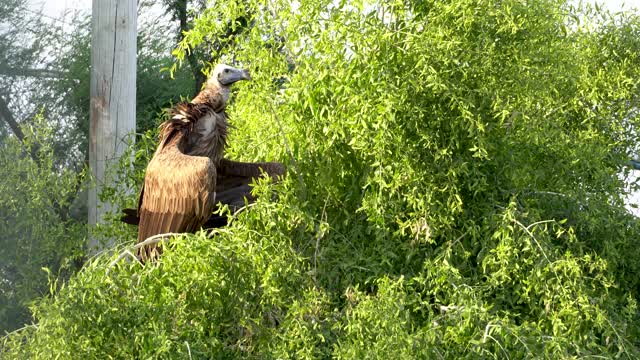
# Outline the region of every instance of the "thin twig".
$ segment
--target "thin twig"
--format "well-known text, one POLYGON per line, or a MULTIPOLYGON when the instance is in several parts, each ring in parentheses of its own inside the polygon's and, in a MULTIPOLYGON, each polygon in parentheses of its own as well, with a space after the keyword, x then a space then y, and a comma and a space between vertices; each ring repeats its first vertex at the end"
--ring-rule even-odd
POLYGON ((247 205, 246 205, 237 209, 233 214, 234 219, 239 213, 240 213, 256 205, 258 203, 252 203, 247 205))
POLYGON ((464 246, 459 242, 470 232, 468 231, 461 235, 455 240, 448 245, 448 249, 451 249, 456 243, 460 243, 460 247, 461 246, 463 250, 465 250, 464 246))
POLYGON ((508 354, 504 348, 497 339, 496 339, 490 335, 488 335, 488 339, 489 338, 496 342, 496 343, 500 348, 504 354, 505 356, 508 360, 510 359, 508 355, 508 354))
POLYGON ((535 222, 527 226, 527 229, 529 229, 534 226, 547 223, 552 223, 557 221, 555 220, 545 220, 541 221, 535 222))
POLYGON ((314 282, 316 282, 317 266, 317 259, 319 251, 320 243, 321 239, 323 238, 325 234, 321 227, 322 223, 327 223, 327 217, 326 208, 329 198, 330 197, 327 197, 324 204, 321 217, 321 222, 319 226, 318 227, 318 233, 316 239, 316 244, 314 254, 314 270, 313 274, 314 282))
POLYGON ((443 305, 440 305, 439 310, 443 313, 447 313, 445 312, 456 310, 456 311, 460 311, 464 310, 465 307, 463 306, 451 305, 447 306, 443 305))
POLYGON ((525 227, 522 223, 515 219, 513 221, 523 229, 530 237, 536 244, 549 264, 551 264, 550 260, 547 256, 540 244, 535 237, 531 232, 528 227, 525 227))
POLYGON ((188 342, 186 340, 185 343, 188 351, 189 359, 193 359, 192 358, 190 347, 188 342))
POLYGON ((158 243, 167 239, 174 236, 183 235, 183 233, 176 233, 170 232, 172 233, 167 233, 154 235, 135 245, 133 248, 135 250, 139 249, 139 248, 144 246, 158 243))
POLYGON ((20 328, 19 328, 7 333, 1 337, 0 338, 1 339, 5 339, 12 335, 22 331, 28 328, 35 328, 36 330, 38 329, 38 325, 36 324, 28 324, 24 326, 20 328))
POLYGON ((494 325, 490 323, 488 323, 485 329, 482 342, 486 343, 487 338, 492 339, 500 348, 504 354, 507 359, 510 359, 507 352, 497 339, 496 339, 489 334, 489 332, 490 328, 495 327, 502 327, 498 324, 494 325))
MULTIPOLYGON (((549 264, 550 265, 552 265, 552 263, 544 251, 542 247, 538 241, 529 229, 529 228, 524 226, 522 223, 515 219, 513 221, 521 227, 530 237, 535 243, 538 247, 549 264)), ((551 266, 551 269, 559 284, 561 283, 561 281, 556 271, 551 266)))
POLYGON ((110 269, 114 266, 123 258, 127 255, 130 255, 134 260, 138 261, 138 258, 132 253, 127 249, 126 249, 121 253, 120 253, 118 257, 108 265, 106 272, 106 275, 109 275, 110 271, 110 269))
POLYGON ((560 197, 571 198, 571 197, 565 194, 556 192, 546 191, 532 191, 533 194, 548 195, 558 196, 560 197))
POLYGON ((489 335, 489 332, 490 328, 495 326, 497 325, 493 325, 490 323, 488 323, 485 328, 482 341, 484 343, 486 343, 486 340, 489 335))
POLYGON ((619 342, 620 340, 620 345, 625 354, 627 354, 628 357, 630 357, 630 355, 627 350, 624 343, 625 341, 626 340, 622 338, 616 329, 607 317, 603 317, 618 338, 619 342))
MULTIPOLYGON (((136 250, 144 246, 158 243, 167 240, 171 237, 179 235, 184 235, 181 233, 166 233, 162 234, 159 234, 149 237, 143 241, 133 246, 132 250, 136 250)), ((138 260, 138 259, 133 253, 128 250, 130 249, 126 249, 122 252, 121 252, 117 258, 109 264, 108 269, 109 269, 117 264, 119 260, 123 258, 127 255, 129 255, 135 259, 138 260)), ((109 275, 109 270, 107 270, 106 274, 109 275)))
POLYGON ((301 172, 296 160, 293 155, 293 153, 289 145, 283 125, 280 117, 276 111, 274 106, 272 102, 269 103, 270 108, 275 119, 278 124, 283 140, 286 149, 288 154, 296 173, 302 190, 303 190, 302 199, 306 198, 306 188, 303 181, 301 172))
POLYGON ((281 134, 283 138, 284 144, 290 159, 296 168, 297 171, 297 164, 287 140, 286 134, 280 117, 275 110, 275 108, 271 102, 269 102, 269 105, 273 115, 275 119, 278 124, 281 134))
MULTIPOLYGON (((507 326, 508 327, 502 327, 503 330, 508 332, 513 336, 519 341, 523 344, 523 345, 527 351, 527 352, 530 356, 532 353, 531 351, 525 342, 507 326)), ((500 325, 502 325, 501 323, 500 325)))
POLYGON ((228 221, 227 226, 230 226, 236 217, 242 212, 252 207, 257 205, 258 204, 254 202, 247 205, 241 207, 234 211, 234 212, 228 221))

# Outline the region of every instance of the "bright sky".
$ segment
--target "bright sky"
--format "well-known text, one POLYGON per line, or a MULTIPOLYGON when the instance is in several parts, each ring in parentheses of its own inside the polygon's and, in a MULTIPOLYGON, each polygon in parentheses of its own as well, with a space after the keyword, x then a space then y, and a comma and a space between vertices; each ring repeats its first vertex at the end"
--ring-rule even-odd
POLYGON ((91 8, 92 0, 27 0, 31 4, 31 8, 35 11, 42 9, 44 14, 47 16, 56 18, 61 16, 65 10, 74 10, 83 9, 90 10, 91 8))
MULTIPOLYGON (((44 14, 48 17, 55 18, 60 18, 66 10, 79 10, 84 9, 90 12, 92 0, 29 0, 32 9, 35 11, 42 9, 44 14)), ((623 9, 638 8, 640 9, 640 0, 599 0, 598 3, 603 4, 611 10, 614 11, 618 11, 623 9)), ((628 198, 628 203, 634 203, 640 207, 640 192, 639 192, 628 198)), ((637 215, 640 216, 640 209, 629 209, 637 215)), ((585 0, 585 2, 595 3, 595 0, 585 0)), ((635 171, 636 175, 640 177, 640 171, 635 171)), ((577 2, 581 0, 574 0, 577 2)))
MULTIPOLYGON (((91 6, 92 0, 28 0, 31 4, 32 10, 37 10, 42 7, 45 14, 52 17, 56 17, 62 14, 66 10, 70 10, 83 9, 90 10, 91 6)), ((640 0, 597 0, 598 3, 603 4, 610 9, 615 11, 617 10, 633 8, 640 8, 640 0)), ((585 2, 593 3, 597 1, 594 0, 586 0, 585 2)), ((576 2, 581 0, 575 0, 576 2)))
POLYGON ((640 0, 605 0, 603 1, 599 1, 599 3, 603 3, 604 4, 608 7, 613 10, 619 10, 623 8, 625 9, 636 8, 640 8, 640 0))

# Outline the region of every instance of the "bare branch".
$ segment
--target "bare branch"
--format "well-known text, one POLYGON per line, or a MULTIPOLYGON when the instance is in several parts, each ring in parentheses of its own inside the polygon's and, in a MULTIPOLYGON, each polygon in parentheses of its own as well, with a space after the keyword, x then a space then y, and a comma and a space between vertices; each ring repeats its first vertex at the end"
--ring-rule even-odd
POLYGON ((24 134, 19 124, 18 124, 9 108, 7 103, 4 98, 0 97, 0 120, 6 122, 11 129, 15 136, 22 142, 24 141, 24 134))
MULTIPOLYGON (((154 244, 165 241, 169 239, 174 236, 183 235, 182 233, 166 233, 162 234, 159 234, 152 236, 141 242, 137 244, 133 247, 133 250, 136 250, 142 247, 147 245, 154 244)), ((114 266, 123 258, 128 255, 132 257, 137 260, 140 260, 135 255, 126 248, 116 259, 109 264, 108 269, 114 266)), ((109 275, 109 270, 107 270, 106 274, 109 275)))
POLYGON ((70 77, 68 73, 63 71, 43 69, 23 68, 13 68, 4 66, 0 66, 0 75, 13 76, 27 77, 42 78, 65 78, 70 77))

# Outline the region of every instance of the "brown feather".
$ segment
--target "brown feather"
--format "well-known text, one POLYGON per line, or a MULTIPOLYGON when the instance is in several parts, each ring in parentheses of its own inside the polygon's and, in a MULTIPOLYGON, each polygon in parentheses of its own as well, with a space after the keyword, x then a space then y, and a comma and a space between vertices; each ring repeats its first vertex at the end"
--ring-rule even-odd
MULTIPOLYGON (((215 188, 216 168, 211 159, 207 157, 185 155, 175 147, 170 147, 155 156, 149 164, 145 176, 144 186, 139 214, 140 220, 138 232, 138 243, 153 235, 171 232, 194 232, 208 219, 212 211, 215 199, 215 188)), ((153 257, 155 246, 151 245, 138 253, 144 262, 148 257, 153 257)))
MULTIPOLYGON (((216 190, 215 202, 225 205, 229 205, 233 211, 240 207, 244 206, 245 202, 252 203, 257 199, 251 194, 251 188, 250 184, 254 181, 261 175, 265 173, 275 178, 284 175, 284 166, 280 163, 242 163, 223 159, 217 169, 216 190)), ((133 209, 123 209, 123 215, 121 219, 125 223, 138 226, 140 221, 137 211, 133 209)), ((203 224, 203 228, 214 228, 226 225, 226 217, 217 215, 211 215, 207 221, 203 224)), ((186 209, 185 202, 182 198, 176 206, 176 210, 183 211, 186 209)))

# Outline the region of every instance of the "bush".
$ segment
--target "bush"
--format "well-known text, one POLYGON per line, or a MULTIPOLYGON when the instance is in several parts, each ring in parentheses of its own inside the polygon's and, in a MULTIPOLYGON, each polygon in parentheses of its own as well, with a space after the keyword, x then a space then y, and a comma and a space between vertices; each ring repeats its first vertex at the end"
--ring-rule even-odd
POLYGON ((3 174, 0 186, 0 280, 0 332, 11 331, 32 321, 28 307, 37 299, 50 293, 50 287, 49 280, 59 278, 63 281, 79 268, 83 254, 82 246, 85 240, 86 226, 77 218, 73 201, 82 183, 82 174, 78 175, 74 171, 57 169, 54 164, 53 150, 50 146, 53 129, 47 125, 43 117, 37 116, 29 127, 25 127, 25 138, 24 143, 13 137, 8 137, 0 147, 0 168, 3 174))
POLYGON ((230 110, 235 127, 228 156, 245 160, 281 159, 289 164, 288 178, 280 184, 259 183, 254 191, 263 195, 251 211, 240 215, 227 230, 175 239, 158 264, 141 269, 135 262, 108 265, 113 258, 99 257, 54 297, 37 305, 38 327, 13 334, 4 341, 7 356, 25 353, 38 358, 48 354, 128 357, 339 358, 514 358, 640 357, 640 320, 637 308, 640 222, 623 208, 624 183, 618 178, 629 155, 637 151, 638 55, 638 18, 632 12, 615 18, 595 9, 575 9, 556 1, 411 1, 364 5, 360 2, 302 1, 298 3, 231 0, 214 4, 200 16, 177 53, 211 40, 238 18, 252 18, 227 55, 251 67, 255 81, 241 86, 230 110))

